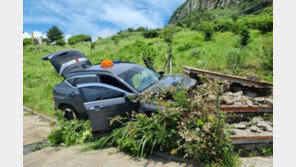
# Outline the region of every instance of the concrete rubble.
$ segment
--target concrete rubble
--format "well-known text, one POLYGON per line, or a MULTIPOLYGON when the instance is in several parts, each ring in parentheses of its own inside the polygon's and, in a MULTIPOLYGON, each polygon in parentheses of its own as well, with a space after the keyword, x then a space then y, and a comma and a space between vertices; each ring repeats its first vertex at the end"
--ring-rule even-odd
POLYGON ((267 121, 260 117, 254 117, 248 122, 244 121, 244 122, 235 123, 231 124, 228 124, 230 133, 233 136, 261 136, 272 135, 273 133, 272 121, 267 121))
POLYGON ((242 90, 234 93, 229 91, 222 94, 220 102, 221 105, 234 106, 273 106, 273 102, 272 97, 255 97, 257 96, 256 93, 252 92, 248 92, 244 95, 242 90))

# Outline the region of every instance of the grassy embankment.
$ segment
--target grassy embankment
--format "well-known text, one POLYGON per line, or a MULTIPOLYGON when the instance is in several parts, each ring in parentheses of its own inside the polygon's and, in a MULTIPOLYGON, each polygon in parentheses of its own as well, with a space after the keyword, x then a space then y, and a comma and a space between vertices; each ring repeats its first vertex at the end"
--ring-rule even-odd
MULTIPOLYGON (((110 38, 96 40, 94 49, 90 50, 90 43, 81 43, 74 45, 59 46, 51 45, 38 45, 38 51, 34 45, 24 46, 23 53, 23 101, 25 106, 49 116, 54 116, 52 97, 52 90, 54 86, 63 80, 57 73, 50 63, 39 59, 46 54, 65 49, 76 49, 82 51, 91 61, 94 64, 98 63, 107 58, 113 60, 123 60, 138 63, 144 65, 141 59, 145 50, 150 49, 149 54, 154 57, 154 65, 157 70, 162 70, 167 56, 167 45, 160 37, 147 39, 143 37, 141 32, 125 32, 124 35, 117 44, 110 38)), ((262 44, 267 41, 272 41, 273 33, 270 32, 265 35, 261 35, 259 31, 250 29, 252 41, 248 46, 249 50, 244 64, 242 68, 234 70, 228 67, 228 54, 234 50, 239 37, 231 32, 215 32, 212 41, 205 41, 202 33, 194 31, 184 28, 174 36, 173 47, 173 73, 182 73, 182 65, 190 66, 220 72, 227 74, 234 74, 243 76, 248 75, 254 75, 263 80, 272 81, 272 77, 268 76, 261 70, 260 65, 262 53, 262 44)))

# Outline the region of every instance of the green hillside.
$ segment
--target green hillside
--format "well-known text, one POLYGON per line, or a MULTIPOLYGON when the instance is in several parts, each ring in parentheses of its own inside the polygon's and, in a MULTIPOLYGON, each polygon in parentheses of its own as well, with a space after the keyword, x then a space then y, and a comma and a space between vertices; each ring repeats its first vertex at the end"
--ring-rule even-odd
MULTIPOLYGON (((273 31, 262 34, 257 27, 252 25, 270 15, 272 23, 272 7, 269 14, 261 14, 257 15, 241 16, 235 21, 229 18, 222 20, 212 20, 204 23, 216 25, 219 23, 227 25, 231 22, 232 27, 240 23, 246 24, 250 32, 250 42, 244 49, 240 49, 238 42, 240 38, 239 34, 235 33, 233 29, 215 30, 213 34, 212 40, 206 41, 204 38, 204 32, 194 28, 194 26, 189 28, 183 27, 174 36, 172 46, 173 63, 172 73, 183 73, 182 67, 183 65, 230 74, 242 76, 250 75, 255 76, 263 80, 272 82, 272 70, 266 68, 266 64, 270 63, 267 59, 268 56, 272 58, 273 31), (239 62, 235 67, 234 64, 239 58, 239 62)), ((150 59, 157 70, 161 70, 165 63, 168 53, 168 46, 160 35, 156 36, 158 37, 145 38, 143 34, 147 33, 147 31, 123 31, 112 37, 104 39, 100 39, 91 44, 90 42, 84 42, 73 45, 58 46, 54 45, 26 45, 23 49, 23 100, 24 106, 28 107, 47 115, 54 116, 52 97, 52 90, 54 86, 63 80, 57 73, 50 63, 39 59, 46 54, 65 49, 76 49, 81 51, 90 59, 93 64, 99 63, 105 59, 117 60, 134 62, 144 65, 141 59, 142 55, 150 59)), ((153 30, 156 34, 161 34, 164 30, 153 30)))

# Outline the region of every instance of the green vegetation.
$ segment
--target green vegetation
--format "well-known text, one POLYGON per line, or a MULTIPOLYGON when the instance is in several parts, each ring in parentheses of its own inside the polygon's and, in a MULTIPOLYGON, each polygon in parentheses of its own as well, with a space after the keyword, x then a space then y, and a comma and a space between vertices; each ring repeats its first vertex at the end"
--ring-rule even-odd
MULTIPOLYGON (((100 62, 107 58, 113 60, 117 60, 135 62, 144 65, 141 59, 142 56, 147 57, 152 63, 157 70, 161 70, 166 62, 170 48, 162 34, 169 30, 165 29, 160 31, 160 36, 153 38, 145 38, 142 33, 147 30, 143 27, 137 29, 133 32, 123 31, 112 37, 98 40, 94 42, 90 48, 90 43, 78 43, 74 45, 57 46, 53 45, 37 45, 38 52, 34 51, 37 49, 32 45, 24 45, 24 52, 23 65, 24 94, 23 98, 25 107, 26 106, 49 116, 54 116, 52 97, 52 90, 54 86, 63 80, 57 73, 50 63, 39 59, 45 55, 57 51, 65 49, 76 49, 81 51, 95 64, 100 62)), ((174 35, 172 42, 171 52, 172 56, 172 73, 183 73, 182 66, 186 65, 203 69, 215 71, 227 74, 233 74, 241 76, 250 75, 256 76, 262 80, 272 82, 273 78, 272 73, 273 47, 272 45, 273 35, 272 31, 262 35, 260 31, 255 28, 250 28, 250 23, 254 23, 257 18, 266 13, 255 15, 242 16, 235 22, 240 23, 243 19, 249 29, 249 34, 251 39, 245 51, 238 51, 237 44, 240 40, 240 36, 234 34, 228 30, 222 32, 214 30, 211 41, 205 41, 202 31, 191 30, 191 28, 183 28, 177 27, 178 31, 174 35), (230 68, 230 64, 235 66, 230 68)), ((231 23, 233 22, 230 18, 227 22, 231 23)))
POLYGON ((26 38, 24 39, 23 40, 23 46, 26 46, 32 44, 31 39, 27 38, 26 38))
POLYGON ((61 46, 63 46, 67 43, 63 40, 65 39, 60 39, 56 40, 56 45, 61 46))
POLYGON ((86 120, 74 120, 68 121, 70 120, 65 119, 61 113, 57 113, 56 115, 58 119, 58 121, 55 127, 55 128, 48 137, 49 142, 48 146, 69 146, 73 145, 82 144, 92 141, 93 139, 91 131, 91 127, 90 122, 89 120, 85 121, 86 120))
POLYGON ((64 37, 63 33, 57 26, 53 26, 53 27, 49 29, 46 33, 46 35, 50 41, 50 42, 54 42, 60 39, 63 39, 64 37))
POLYGON ((68 39, 68 44, 71 45, 78 44, 76 43, 83 42, 89 42, 91 41, 91 37, 89 35, 79 34, 80 35, 73 36, 68 39))
POLYGON ((125 152, 133 156, 149 156, 155 150, 160 150, 165 153, 182 157, 191 158, 202 164, 208 165, 212 164, 226 166, 233 166, 236 162, 236 156, 231 145, 228 132, 226 131, 225 116, 223 112, 217 109, 219 98, 221 94, 221 88, 216 82, 205 81, 209 87, 200 87, 196 90, 189 91, 178 88, 172 88, 154 96, 149 92, 138 98, 142 102, 146 102, 150 103, 154 101, 164 109, 158 113, 153 113, 151 118, 144 114, 137 114, 133 112, 129 118, 125 118, 118 116, 111 120, 111 125, 116 122, 122 124, 120 128, 116 129, 109 135, 93 141, 91 139, 89 121, 78 121, 76 120, 68 121, 60 117, 58 125, 49 137, 50 145, 63 145, 67 146, 80 144, 84 143, 87 144, 84 150, 98 149, 105 147, 115 146, 120 150, 125 152), (214 99, 204 98, 205 94, 216 97, 214 99))

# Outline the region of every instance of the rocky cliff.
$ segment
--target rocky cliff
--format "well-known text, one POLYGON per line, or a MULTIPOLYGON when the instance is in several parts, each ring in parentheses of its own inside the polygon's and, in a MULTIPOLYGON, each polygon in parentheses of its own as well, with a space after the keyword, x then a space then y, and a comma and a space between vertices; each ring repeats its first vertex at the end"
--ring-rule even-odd
POLYGON ((230 7, 237 5, 241 5, 239 4, 246 1, 253 1, 251 0, 187 0, 174 12, 170 19, 168 23, 168 25, 172 25, 175 24, 180 20, 185 17, 189 14, 193 13, 199 10, 206 9, 213 9, 219 7, 227 8, 230 7))

